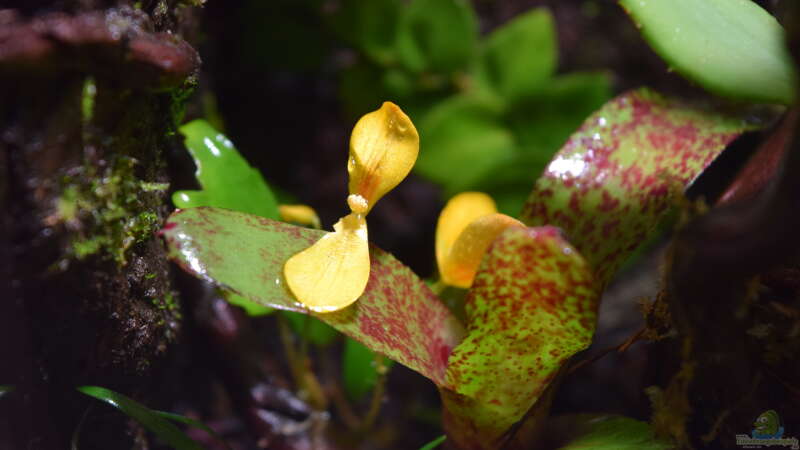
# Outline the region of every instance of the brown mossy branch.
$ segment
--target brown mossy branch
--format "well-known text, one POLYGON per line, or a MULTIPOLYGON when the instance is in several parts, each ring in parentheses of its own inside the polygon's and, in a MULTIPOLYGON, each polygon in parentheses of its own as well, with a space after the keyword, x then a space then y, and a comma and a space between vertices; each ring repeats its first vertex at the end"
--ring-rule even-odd
POLYGON ((147 15, 136 9, 122 7, 103 11, 88 12, 76 15, 52 13, 29 20, 23 19, 11 11, 7 11, 0 18, 4 23, 0 27, 0 70, 13 73, 48 73, 63 71, 77 71, 117 80, 124 86, 152 90, 166 90, 180 87, 187 79, 195 74, 200 64, 199 56, 189 44, 175 34, 153 32, 153 27, 147 15))
MULTIPOLYGON (((94 384, 114 389, 157 407, 146 394, 164 358, 180 333, 180 303, 172 287, 170 269, 160 242, 152 233, 170 209, 165 191, 168 181, 163 154, 170 145, 185 92, 191 88, 200 61, 195 50, 174 34, 156 32, 148 15, 127 7, 70 14, 53 12, 28 18, 11 10, 0 11, 0 173, 4 214, 0 258, 3 272, 1 328, 8 331, 5 342, 20 342, 20 351, 3 354, 0 383, 17 385, 17 395, 11 396, 10 427, 0 430, 0 448, 65 448, 89 402, 74 390, 77 385, 94 384), (86 115, 84 88, 89 76, 97 83, 90 114, 86 115)), ((94 431, 81 437, 81 444, 95 448, 138 448, 149 444, 123 417, 97 407, 86 419, 86 427, 94 431)))

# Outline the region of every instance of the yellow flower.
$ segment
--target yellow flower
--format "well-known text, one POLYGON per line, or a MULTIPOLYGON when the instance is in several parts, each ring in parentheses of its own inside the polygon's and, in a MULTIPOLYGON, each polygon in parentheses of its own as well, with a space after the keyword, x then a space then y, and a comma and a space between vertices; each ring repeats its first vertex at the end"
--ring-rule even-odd
POLYGON ((510 226, 525 226, 521 222, 511 217, 497 212, 495 203, 488 195, 478 192, 464 192, 453 197, 446 205, 439 216, 436 233, 436 257, 442 281, 446 284, 466 289, 471 286, 483 256, 492 241, 504 230, 510 226))
POLYGON ((284 274, 288 287, 297 300, 312 311, 329 312, 341 309, 355 302, 362 294, 369 278, 370 268, 367 227, 365 217, 377 201, 406 177, 415 163, 419 149, 419 136, 411 120, 393 103, 385 102, 381 108, 365 115, 357 122, 351 135, 348 165, 349 181, 349 195, 346 202, 352 212, 338 221, 334 226, 335 231, 324 236, 312 246, 292 256, 284 266, 284 274))
POLYGON ((295 223, 308 226, 317 229, 321 227, 319 218, 315 210, 309 206, 302 204, 297 204, 287 205, 281 204, 279 207, 279 213, 281 221, 295 223))

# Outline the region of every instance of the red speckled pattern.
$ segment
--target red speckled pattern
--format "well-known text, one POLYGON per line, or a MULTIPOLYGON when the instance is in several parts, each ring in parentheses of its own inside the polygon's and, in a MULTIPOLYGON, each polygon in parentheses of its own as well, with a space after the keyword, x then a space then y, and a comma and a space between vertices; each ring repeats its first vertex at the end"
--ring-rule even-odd
POLYGON ((741 118, 678 102, 644 89, 624 94, 609 102, 589 118, 556 155, 538 181, 523 210, 522 221, 531 226, 554 225, 562 228, 569 240, 592 265, 600 282, 604 284, 624 261, 648 236, 673 205, 675 198, 741 133, 758 126, 741 118))
MULTIPOLYGON (((260 304, 281 309, 288 309, 307 313, 286 288, 282 273, 284 263, 288 258, 317 241, 325 232, 295 226, 248 214, 217 208, 200 207, 175 211, 168 219, 161 233, 167 245, 170 258, 188 272, 219 285, 260 304)), ((373 350, 401 363, 429 378, 438 385, 446 385, 445 373, 450 352, 463 338, 464 332, 462 325, 415 274, 391 255, 374 246, 370 247, 371 271, 365 293, 356 303, 338 312, 314 315, 373 350)))
POLYGON ((524 228, 511 226, 494 241, 482 263, 466 299, 468 336, 452 353, 447 373, 447 384, 454 387, 453 392, 443 391, 443 399, 450 419, 448 433, 465 448, 496 448, 498 438, 523 416, 536 401, 568 358, 588 346, 595 329, 597 293, 591 271, 581 256, 565 241, 555 227, 524 228))

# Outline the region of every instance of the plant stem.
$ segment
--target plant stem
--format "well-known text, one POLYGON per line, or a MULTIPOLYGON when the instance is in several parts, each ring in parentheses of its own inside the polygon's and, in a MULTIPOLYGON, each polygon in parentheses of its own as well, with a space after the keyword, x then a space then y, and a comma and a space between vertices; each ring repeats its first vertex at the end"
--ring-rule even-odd
POLYGON ((378 377, 375 387, 373 390, 369 409, 361 424, 361 431, 364 432, 369 430, 374 424, 379 414, 383 401, 386 385, 386 380, 388 372, 388 368, 385 363, 385 358, 383 355, 375 354, 376 370, 378 377))
POLYGON ((309 403, 315 410, 323 410, 327 408, 328 401, 320 384, 310 367, 310 359, 307 353, 298 353, 293 344, 293 337, 286 318, 278 313, 277 317, 279 328, 280 338, 284 347, 289 365, 296 387, 306 395, 309 403))

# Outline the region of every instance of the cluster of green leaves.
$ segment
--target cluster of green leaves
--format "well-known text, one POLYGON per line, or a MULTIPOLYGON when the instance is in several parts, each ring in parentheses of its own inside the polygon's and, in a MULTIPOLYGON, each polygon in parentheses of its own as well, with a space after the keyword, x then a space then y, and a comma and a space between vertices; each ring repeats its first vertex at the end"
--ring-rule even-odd
MULTIPOLYGON (((178 191, 173 194, 173 202, 177 208, 190 208, 202 206, 210 206, 243 212, 274 220, 280 219, 278 202, 274 193, 259 171, 251 166, 238 152, 230 140, 204 120, 195 120, 182 126, 179 131, 185 138, 185 144, 197 167, 196 178, 202 189, 194 191, 178 191)), ((345 390, 352 399, 358 400, 371 390, 378 378, 375 363, 376 354, 361 344, 347 337, 342 364, 345 390)), ((333 328, 313 317, 290 311, 281 311, 296 334, 302 339, 320 348, 326 348, 333 344, 339 334, 333 328)), ((227 301, 241 307, 251 316, 271 314, 273 309, 226 290, 221 290, 227 301)))
POLYGON ((610 98, 610 81, 604 73, 575 73, 556 76, 558 53, 554 22, 548 9, 534 9, 515 18, 484 37, 480 37, 476 16, 469 3, 463 0, 414 0, 408 3, 397 0, 345 0, 331 20, 334 28, 363 56, 341 74, 340 96, 349 114, 356 118, 384 100, 390 100, 402 106, 418 126, 422 137, 420 155, 415 168, 417 173, 441 185, 446 198, 464 190, 479 190, 493 195, 501 212, 514 215, 518 213, 531 186, 553 154, 585 117, 610 98))

